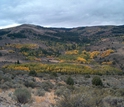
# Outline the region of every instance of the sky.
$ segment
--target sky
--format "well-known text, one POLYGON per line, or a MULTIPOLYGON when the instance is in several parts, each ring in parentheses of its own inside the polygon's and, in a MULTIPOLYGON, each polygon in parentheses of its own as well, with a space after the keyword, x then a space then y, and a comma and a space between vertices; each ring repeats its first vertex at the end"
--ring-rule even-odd
POLYGON ((89 26, 108 25, 123 25, 124 23, 124 0, 0 0, 0 29, 3 28, 15 26, 23 24, 33 24, 42 26, 47 27, 64 27, 68 28, 85 26, 89 26))

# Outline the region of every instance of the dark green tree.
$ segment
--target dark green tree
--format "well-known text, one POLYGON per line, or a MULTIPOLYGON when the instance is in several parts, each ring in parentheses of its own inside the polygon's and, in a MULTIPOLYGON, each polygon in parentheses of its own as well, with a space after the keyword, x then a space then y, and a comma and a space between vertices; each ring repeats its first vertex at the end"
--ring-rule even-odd
POLYGON ((21 61, 17 60, 16 64, 20 64, 20 62, 21 61))

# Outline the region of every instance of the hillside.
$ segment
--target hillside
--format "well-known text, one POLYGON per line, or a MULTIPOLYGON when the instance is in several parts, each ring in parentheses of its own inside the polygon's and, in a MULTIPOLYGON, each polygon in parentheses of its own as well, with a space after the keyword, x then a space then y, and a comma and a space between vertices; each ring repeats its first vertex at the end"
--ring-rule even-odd
MULTIPOLYGON (((80 67, 79 68, 83 66, 85 67, 89 67, 88 70, 84 70, 85 73, 94 70, 95 73, 99 71, 106 73, 106 72, 119 70, 120 71, 118 72, 123 71, 124 67, 123 62, 124 64, 124 55, 123 57, 124 49, 124 26, 99 26, 89 27, 67 28, 47 28, 39 26, 26 24, 11 28, 3 29, 0 30, 0 63, 1 67, 9 69, 14 69, 13 66, 11 65, 13 67, 8 66, 3 66, 7 64, 14 64, 18 62, 22 64, 28 64, 32 62, 37 64, 42 63, 49 68, 54 65, 54 66, 58 66, 58 68, 57 72, 63 72, 62 66, 65 64, 64 66, 67 72, 73 71, 72 72, 76 72, 76 71, 72 70, 77 68, 70 69, 73 64, 78 64, 76 65, 80 67), (102 71, 102 67, 106 69, 102 71)), ((21 65, 20 64, 22 71, 25 65, 21 65)), ((82 72, 81 69, 78 69, 77 72, 81 72, 82 72)), ((24 69, 29 70, 29 67, 24 69)), ((45 69, 47 68, 40 67, 40 68, 45 69)), ((56 69, 52 69, 55 70, 56 72, 56 69)))
POLYGON ((97 26, 91 27, 65 28, 47 28, 39 26, 33 25, 29 25, 25 24, 23 25, 6 29, 1 29, 0 32, 0 96, 0 107, 6 107, 10 106, 15 107, 78 107, 123 107, 124 103, 124 64, 124 26, 97 26))

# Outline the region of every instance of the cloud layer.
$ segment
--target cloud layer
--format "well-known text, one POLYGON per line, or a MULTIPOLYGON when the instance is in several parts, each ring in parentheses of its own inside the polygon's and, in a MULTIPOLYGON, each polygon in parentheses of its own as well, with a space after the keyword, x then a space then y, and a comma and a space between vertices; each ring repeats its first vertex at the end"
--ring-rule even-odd
POLYGON ((22 24, 26 23, 29 24, 37 24, 42 26, 53 27, 70 27, 85 26, 104 25, 115 25, 124 24, 124 8, 123 3, 124 5, 124 0, 78 0, 12 0, 0 0, 0 28, 11 25, 22 24))

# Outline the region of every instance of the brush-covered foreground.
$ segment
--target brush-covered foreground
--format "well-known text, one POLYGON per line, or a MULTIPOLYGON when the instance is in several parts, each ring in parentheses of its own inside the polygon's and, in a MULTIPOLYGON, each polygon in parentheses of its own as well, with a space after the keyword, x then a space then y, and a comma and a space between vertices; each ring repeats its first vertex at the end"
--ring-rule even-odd
POLYGON ((77 74, 64 74, 52 72, 51 73, 47 73, 39 72, 41 73, 22 71, 9 71, 5 70, 7 71, 0 71, 0 106, 3 107, 11 106, 16 107, 68 107, 97 107, 123 107, 124 103, 124 85, 123 80, 124 82, 124 76, 122 75, 93 75, 85 74, 87 75, 77 74))

